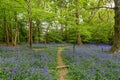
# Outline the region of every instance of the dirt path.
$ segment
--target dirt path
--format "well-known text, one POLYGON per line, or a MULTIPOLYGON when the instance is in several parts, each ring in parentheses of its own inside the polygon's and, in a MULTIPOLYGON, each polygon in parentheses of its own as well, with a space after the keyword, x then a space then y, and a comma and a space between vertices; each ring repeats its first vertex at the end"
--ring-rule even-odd
POLYGON ((67 72, 66 66, 63 61, 62 58, 62 50, 66 47, 59 47, 57 55, 58 61, 58 67, 57 67, 60 71, 59 76, 59 80, 66 80, 66 76, 67 72))
POLYGON ((44 50, 40 48, 34 48, 31 50, 39 51, 40 50, 44 50))

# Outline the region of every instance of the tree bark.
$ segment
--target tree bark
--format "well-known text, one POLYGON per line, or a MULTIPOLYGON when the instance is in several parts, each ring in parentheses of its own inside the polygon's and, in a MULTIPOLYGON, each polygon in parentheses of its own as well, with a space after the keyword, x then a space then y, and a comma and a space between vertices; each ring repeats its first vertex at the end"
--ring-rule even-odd
POLYGON ((37 28, 36 32, 37 30, 36 34, 37 32, 36 38, 37 36, 36 42, 39 43, 40 42, 41 32, 40 27, 41 29, 40 22, 38 19, 36 22, 37 28))
POLYGON ((120 6, 119 8, 120 4, 120 0, 114 0, 115 4, 115 10, 114 8, 115 14, 115 18, 114 16, 115 21, 114 28, 114 37, 113 44, 111 50, 111 52, 115 53, 118 52, 120 53, 120 6))
MULTIPOLYGON (((79 19, 78 6, 78 0, 75 0, 76 10, 75 14, 76 18, 76 24, 78 27, 79 23, 79 19)), ((83 44, 81 40, 81 36, 79 31, 77 31, 76 36, 76 44, 78 45, 82 45, 83 44)), ((76 30, 78 30, 77 28, 76 30)))
POLYGON ((17 45, 17 42, 18 32, 19 34, 18 29, 18 25, 17 16, 17 12, 14 12, 15 20, 15 29, 12 30, 12 45, 15 46, 17 45))
POLYGON ((30 9, 31 11, 30 4, 30 0, 27 0, 28 6, 28 17, 29 15, 28 20, 29 33, 29 43, 31 49, 32 47, 32 21, 30 15, 31 14, 30 9))
POLYGON ((17 12, 14 13, 15 17, 15 21, 16 31, 16 44, 20 44, 20 43, 19 30, 18 21, 17 12))
POLYGON ((4 22, 5 34, 6 34, 5 38, 7 46, 9 46, 9 34, 8 30, 6 17, 5 13, 5 9, 4 11, 4 22))

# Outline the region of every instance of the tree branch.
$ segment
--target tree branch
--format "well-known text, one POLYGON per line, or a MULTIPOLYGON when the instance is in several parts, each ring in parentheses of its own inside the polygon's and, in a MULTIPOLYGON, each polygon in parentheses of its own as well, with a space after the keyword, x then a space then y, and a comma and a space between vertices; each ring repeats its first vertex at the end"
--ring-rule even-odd
POLYGON ((114 8, 110 7, 106 7, 102 6, 104 7, 94 7, 89 9, 98 9, 102 8, 111 9, 115 9, 115 6, 114 8))
POLYGON ((115 9, 115 6, 114 8, 110 7, 94 7, 89 9, 98 9, 102 8, 111 9, 115 9))

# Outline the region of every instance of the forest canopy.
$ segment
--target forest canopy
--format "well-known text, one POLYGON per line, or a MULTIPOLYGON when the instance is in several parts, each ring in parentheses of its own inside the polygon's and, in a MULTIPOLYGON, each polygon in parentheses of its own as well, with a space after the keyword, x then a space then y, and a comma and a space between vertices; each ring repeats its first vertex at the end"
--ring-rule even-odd
POLYGON ((30 17, 32 27, 32 31, 33 35, 32 34, 33 43, 38 43, 46 41, 47 42, 74 42, 76 37, 76 32, 80 32, 82 41, 85 42, 95 42, 112 43, 113 32, 114 18, 114 10, 109 8, 114 7, 114 3, 113 1, 105 0, 107 1, 97 0, 78 0, 78 2, 77 7, 75 1, 76 0, 30 0, 30 2, 28 3, 29 0, 0 0, 0 18, 1 16, 0 23, 0 41, 2 42, 6 42, 6 40, 10 43, 15 41, 15 36, 17 40, 17 43, 24 42, 28 41, 29 35, 29 26, 28 28, 29 23, 29 19, 30 17), (76 18, 76 7, 77 9, 78 16, 76 18), (78 24, 76 24, 76 20, 78 20, 78 24), (29 10, 29 14, 28 12, 29 10))

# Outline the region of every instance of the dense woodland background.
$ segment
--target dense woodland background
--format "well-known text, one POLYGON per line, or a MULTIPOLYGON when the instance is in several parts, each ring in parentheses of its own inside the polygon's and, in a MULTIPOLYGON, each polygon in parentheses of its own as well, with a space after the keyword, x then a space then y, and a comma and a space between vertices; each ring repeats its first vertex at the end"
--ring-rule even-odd
POLYGON ((7 43, 5 44, 10 45, 12 44, 14 46, 21 43, 22 42, 28 42, 32 47, 32 43, 40 43, 59 42, 59 43, 63 42, 72 43, 76 42, 77 44, 82 45, 82 41, 84 43, 98 42, 96 43, 107 43, 111 44, 113 43, 114 29, 115 19, 114 18, 116 9, 115 8, 115 3, 113 2, 117 1, 116 2, 116 6, 119 5, 119 0, 115 0, 115 1, 111 0, 0 0, 0 42, 3 43, 7 43))

